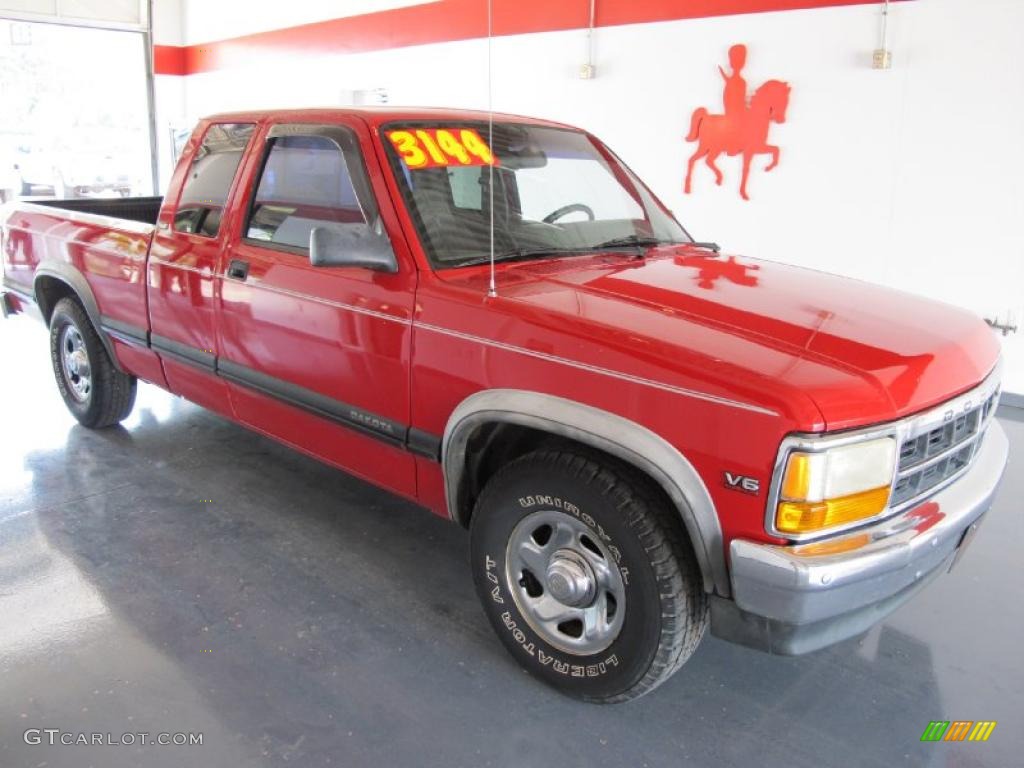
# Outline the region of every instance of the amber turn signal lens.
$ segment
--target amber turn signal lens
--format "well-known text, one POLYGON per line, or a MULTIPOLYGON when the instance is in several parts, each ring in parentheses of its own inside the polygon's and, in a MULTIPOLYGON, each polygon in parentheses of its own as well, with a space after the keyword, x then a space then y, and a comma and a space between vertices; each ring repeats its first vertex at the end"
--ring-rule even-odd
POLYGON ((797 502, 785 501, 779 504, 776 517, 776 529, 784 533, 809 533, 866 519, 878 514, 885 509, 889 498, 889 485, 870 490, 837 498, 816 502, 797 502))
POLYGON ((781 497, 791 499, 806 499, 809 494, 811 478, 811 468, 812 456, 805 453, 797 453, 790 456, 786 469, 781 490, 781 497))
POLYGON ((843 553, 862 548, 871 542, 869 534, 859 534, 846 537, 794 547, 790 550, 795 556, 808 557, 843 553))

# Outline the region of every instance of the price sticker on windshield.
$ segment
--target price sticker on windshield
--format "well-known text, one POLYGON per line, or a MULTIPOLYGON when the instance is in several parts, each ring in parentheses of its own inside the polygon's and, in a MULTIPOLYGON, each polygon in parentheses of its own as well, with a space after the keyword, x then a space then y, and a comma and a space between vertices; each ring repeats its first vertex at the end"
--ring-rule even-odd
POLYGON ((386 134, 407 168, 414 170, 455 166, 482 166, 499 164, 488 145, 476 130, 467 128, 450 128, 426 129, 391 130, 386 134))

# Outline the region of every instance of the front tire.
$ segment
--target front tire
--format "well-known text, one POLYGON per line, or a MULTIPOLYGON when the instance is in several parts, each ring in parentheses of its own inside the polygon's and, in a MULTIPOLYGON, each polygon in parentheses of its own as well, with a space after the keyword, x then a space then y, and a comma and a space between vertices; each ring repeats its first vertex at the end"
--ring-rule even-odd
POLYGON ((664 682, 691 656, 707 627, 707 604, 698 567, 673 511, 643 476, 610 460, 564 451, 547 450, 527 454, 503 468, 488 482, 475 507, 471 523, 471 559, 475 584, 491 624, 512 655, 530 672, 569 695, 589 701, 610 703, 638 698, 664 682))
POLYGON ((51 360, 59 391, 68 409, 82 425, 91 428, 102 428, 118 423, 129 415, 134 405, 137 387, 136 378, 117 370, 82 306, 73 298, 64 298, 57 302, 50 320, 50 346, 51 360))

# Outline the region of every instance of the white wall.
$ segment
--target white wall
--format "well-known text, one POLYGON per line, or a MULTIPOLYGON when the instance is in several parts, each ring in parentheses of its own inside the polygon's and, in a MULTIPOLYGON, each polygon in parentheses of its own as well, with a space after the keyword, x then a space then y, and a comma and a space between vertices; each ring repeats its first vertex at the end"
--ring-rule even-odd
POLYGON ((183 24, 184 40, 189 45, 237 37, 263 31, 296 26, 326 20, 354 16, 404 7, 430 4, 439 0, 318 0, 301 0, 297 2, 282 2, 276 0, 210 0, 176 0, 184 4, 183 24))
MULTIPOLYGON (((576 75, 586 53, 583 30, 500 38, 493 42, 494 109, 557 119, 586 127, 607 141, 659 194, 697 238, 719 240, 730 251, 814 267, 907 289, 968 307, 989 317, 1013 311, 1024 320, 1024 65, 1019 38, 1024 25, 1024 3, 1019 0, 924 0, 893 5, 891 25, 892 70, 872 71, 869 58, 878 38, 878 6, 854 6, 615 27, 597 30, 597 79, 582 82, 576 75), (760 158, 750 183, 751 202, 742 202, 737 193, 739 160, 722 159, 726 185, 716 189, 706 168, 697 169, 694 195, 682 194, 686 158, 692 147, 683 141, 694 107, 720 109, 722 82, 716 68, 736 41, 750 47, 746 74, 751 90, 770 77, 787 80, 793 87, 788 124, 773 127, 773 140, 782 147, 781 165, 769 175, 760 172, 767 160, 760 158)), ((486 42, 469 41, 335 57, 268 56, 254 67, 189 76, 183 88, 187 117, 246 107, 327 106, 341 103, 352 89, 387 88, 392 104, 486 107, 486 42)), ((195 0, 184 0, 186 40, 192 42, 241 34, 224 19, 204 35, 195 0)), ((1024 394, 1024 333, 1006 340, 1007 390, 1024 394)), ((325 12, 321 2, 292 2, 288 10, 325 12)))
MULTIPOLYGON (((171 140, 171 127, 189 125, 193 120, 186 113, 186 79, 179 76, 157 75, 154 79, 159 184, 158 189, 161 194, 173 173, 173 156, 171 140)), ((152 32, 153 44, 157 46, 184 46, 184 16, 185 6, 183 0, 153 0, 152 10, 153 20, 152 32)))
POLYGON ((184 0, 153 0, 152 10, 153 20, 153 31, 154 45, 180 46, 185 44, 184 31, 185 5, 184 0))

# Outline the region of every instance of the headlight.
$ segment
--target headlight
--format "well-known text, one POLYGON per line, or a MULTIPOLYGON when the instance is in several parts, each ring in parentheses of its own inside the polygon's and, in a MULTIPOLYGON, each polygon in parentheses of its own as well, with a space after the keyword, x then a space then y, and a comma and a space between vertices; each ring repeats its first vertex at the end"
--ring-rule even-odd
POLYGON ((788 455, 781 479, 775 513, 775 529, 782 534, 807 534, 820 533, 873 517, 886 509, 896 462, 896 441, 889 436, 835 447, 817 452, 795 451, 788 455))

